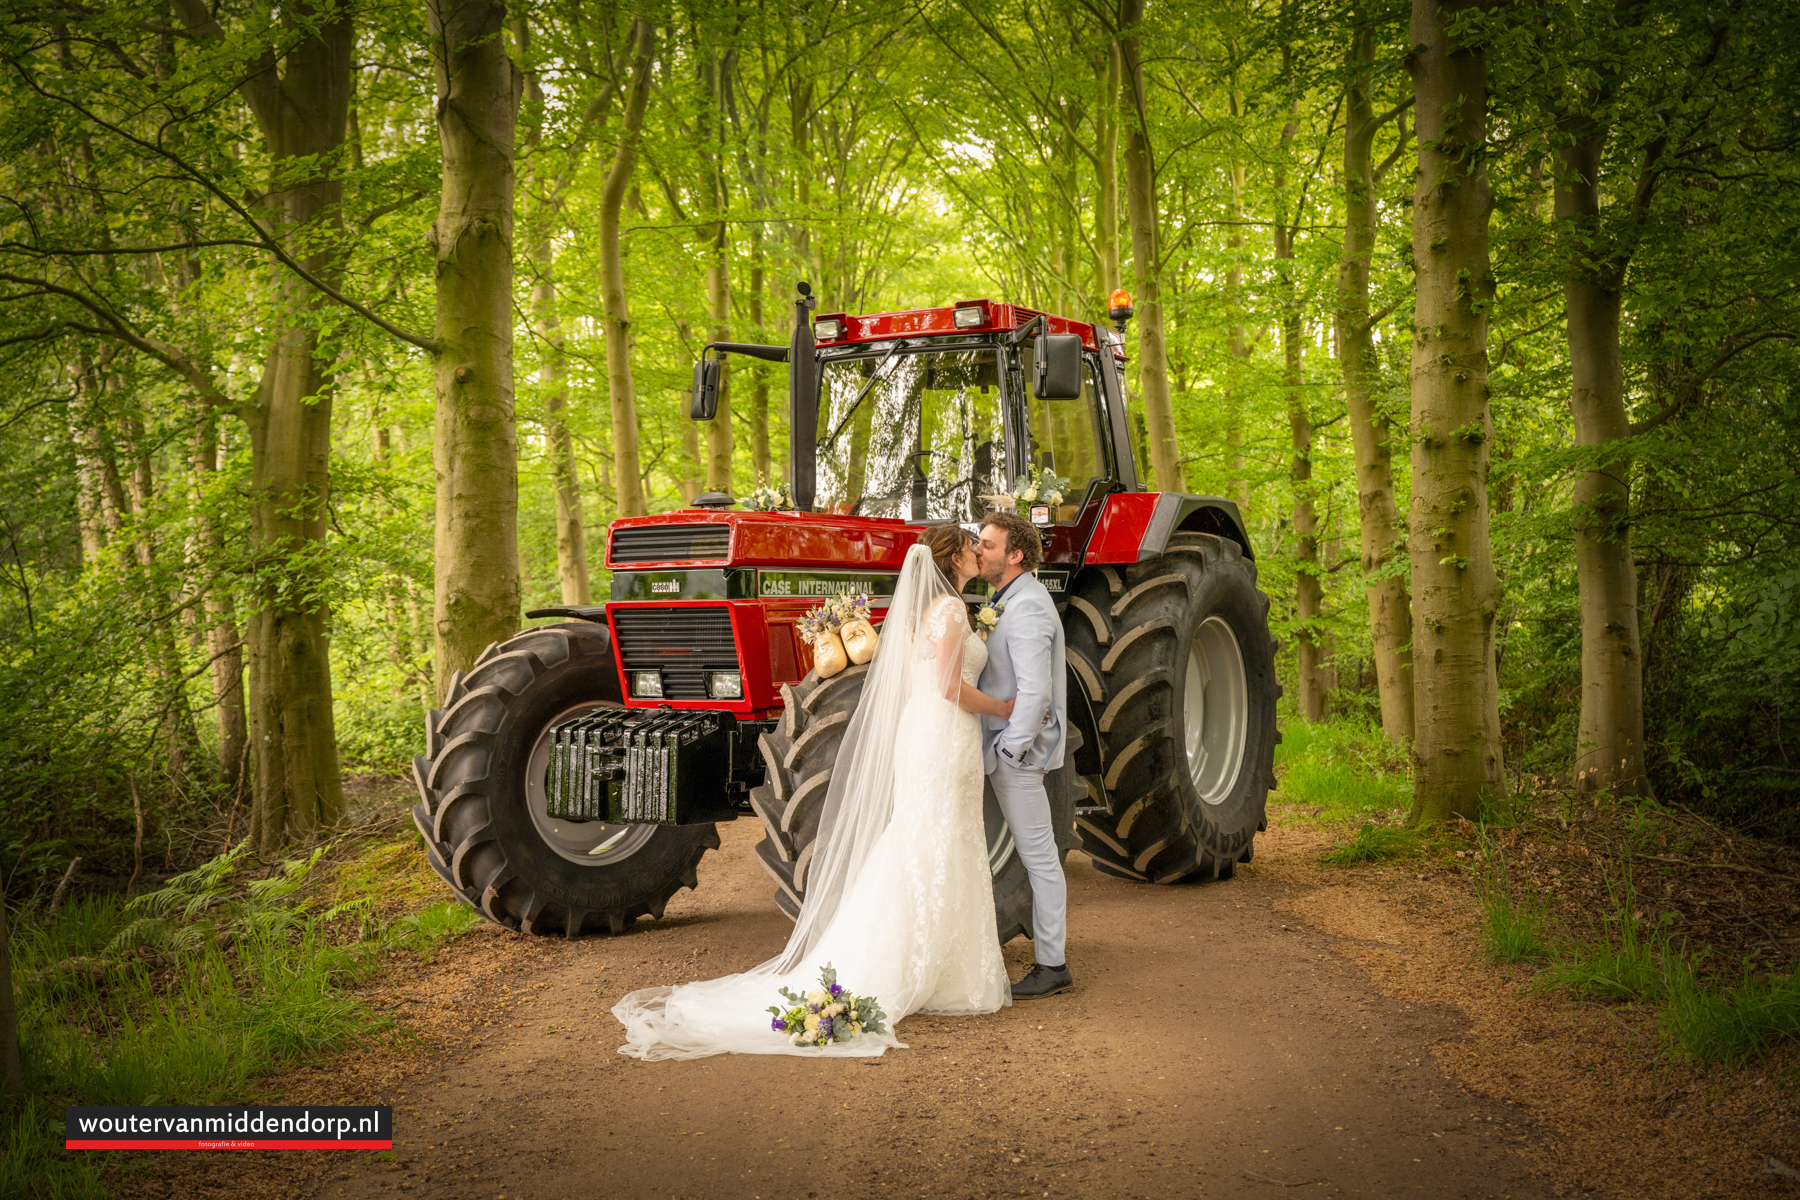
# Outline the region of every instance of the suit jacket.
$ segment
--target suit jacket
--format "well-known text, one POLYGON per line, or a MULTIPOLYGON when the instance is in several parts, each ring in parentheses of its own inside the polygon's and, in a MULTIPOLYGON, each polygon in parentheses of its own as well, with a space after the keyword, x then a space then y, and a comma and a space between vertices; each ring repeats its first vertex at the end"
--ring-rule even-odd
POLYGON ((1001 599, 1003 610, 987 641, 988 660, 976 686, 997 700, 1016 699, 1011 722, 983 715, 983 770, 990 772, 1004 759, 1036 770, 1052 770, 1062 765, 1066 725, 1066 659, 1062 626, 1048 592, 1035 576, 1029 574, 1018 577, 1001 599))

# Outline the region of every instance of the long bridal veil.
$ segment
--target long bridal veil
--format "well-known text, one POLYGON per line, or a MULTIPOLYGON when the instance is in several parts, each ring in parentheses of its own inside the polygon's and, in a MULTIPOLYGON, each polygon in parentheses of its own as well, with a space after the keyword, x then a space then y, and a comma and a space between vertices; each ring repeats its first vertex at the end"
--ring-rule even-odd
MULTIPOLYGON (((883 994, 845 969, 852 964, 836 961, 844 986, 860 994, 875 994, 889 1016, 889 1033, 867 1034, 820 1049, 793 1046, 771 1028, 767 1009, 783 986, 804 992, 817 986, 822 954, 878 944, 880 931, 834 929, 840 916, 881 921, 880 913, 847 912, 846 904, 888 827, 895 808, 896 749, 906 705, 927 672, 937 697, 953 696, 960 681, 960 658, 935 652, 947 636, 962 644, 961 609, 940 603, 957 595, 922 544, 910 548, 880 631, 879 649, 866 676, 859 705, 848 722, 828 785, 802 910, 783 951, 743 973, 701 982, 645 989, 628 994, 612 1010, 628 1031, 621 1053, 649 1060, 697 1058, 725 1052, 855 1056, 881 1054, 887 1047, 903 1045, 892 1034, 892 1023, 918 1007, 925 996, 883 994), (946 630, 945 615, 953 610, 960 619, 946 630)), ((947 721, 957 715, 953 705, 937 703, 931 716, 947 721)))

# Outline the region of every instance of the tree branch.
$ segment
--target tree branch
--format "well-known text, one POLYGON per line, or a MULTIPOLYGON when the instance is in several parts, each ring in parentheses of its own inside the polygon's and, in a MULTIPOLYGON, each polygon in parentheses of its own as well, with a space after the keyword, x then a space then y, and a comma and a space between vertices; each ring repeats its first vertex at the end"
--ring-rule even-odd
POLYGON ((1773 330, 1764 332, 1722 351, 1707 368, 1688 382, 1676 397, 1655 414, 1641 422, 1632 423, 1628 428, 1628 436, 1636 436, 1653 431, 1677 417, 1698 398, 1702 385, 1739 354, 1764 341, 1771 340, 1792 340, 1799 336, 1793 331, 1773 330))
POLYGON ((214 385, 209 374, 186 353, 152 336, 134 329, 108 307, 81 292, 42 280, 0 271, 0 281, 38 289, 39 293, 59 296, 76 304, 91 313, 104 324, 97 326, 74 321, 63 322, 66 328, 124 342, 155 359, 176 372, 205 403, 227 410, 235 409, 236 405, 214 385))
POLYGON ((43 87, 15 62, 14 66, 26 86, 47 100, 64 105, 123 140, 173 164, 185 178, 209 192, 258 234, 253 244, 269 253, 307 284, 337 303, 349 309, 396 338, 434 355, 440 349, 434 340, 415 334, 389 322, 362 304, 347 297, 306 269, 263 229, 261 223, 237 200, 171 150, 131 133, 120 126, 103 118, 81 103, 43 87))

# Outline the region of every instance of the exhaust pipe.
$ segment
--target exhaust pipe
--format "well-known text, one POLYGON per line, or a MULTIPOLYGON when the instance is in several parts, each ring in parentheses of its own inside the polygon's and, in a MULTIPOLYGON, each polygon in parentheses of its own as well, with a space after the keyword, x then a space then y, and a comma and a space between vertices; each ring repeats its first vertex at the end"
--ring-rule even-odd
POLYGON ((812 512, 816 496, 817 432, 819 409, 819 374, 810 314, 817 302, 807 281, 799 281, 795 303, 795 325, 789 348, 790 379, 789 395, 790 487, 796 510, 803 512, 812 512))

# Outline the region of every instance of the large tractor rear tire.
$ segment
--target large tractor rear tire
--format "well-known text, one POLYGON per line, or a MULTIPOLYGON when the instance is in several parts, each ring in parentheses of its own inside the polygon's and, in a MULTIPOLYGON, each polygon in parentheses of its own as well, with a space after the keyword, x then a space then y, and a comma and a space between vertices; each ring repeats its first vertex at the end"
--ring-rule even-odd
MULTIPOLYGON (((803 902, 825 797, 844 729, 859 701, 868 665, 853 666, 823 681, 813 671, 797 684, 783 685, 784 715, 778 726, 759 739, 767 773, 765 782, 750 792, 751 805, 764 825, 766 837, 756 846, 759 860, 777 883, 776 902, 792 918, 797 918, 803 902)), ((1004 943, 1021 934, 1030 935, 1031 895, 1029 879, 990 789, 984 792, 984 818, 993 879, 999 940, 1004 943)))
POLYGON ((1265 798, 1274 785, 1273 754, 1279 739, 1276 723, 1275 641, 1267 629, 1268 597, 1256 588, 1256 568, 1235 542, 1209 534, 1176 533, 1162 555, 1126 568, 1101 567, 1081 576, 1063 618, 1071 670, 1087 691, 1104 749, 1104 780, 1110 810, 1091 805, 1076 816, 1084 850, 1103 873, 1154 883, 1230 878, 1238 862, 1250 860, 1255 833, 1266 827, 1265 798))
POLYGON ((720 844, 715 826, 616 825, 551 818, 546 811, 544 788, 550 727, 596 708, 620 706, 618 679, 606 626, 577 622, 532 628, 486 650, 467 674, 453 676, 444 707, 427 716, 427 753, 413 760, 420 802, 412 811, 433 867, 458 896, 500 925, 530 934, 624 933, 640 915, 659 919, 669 898, 681 887, 696 888, 699 858, 720 844))

